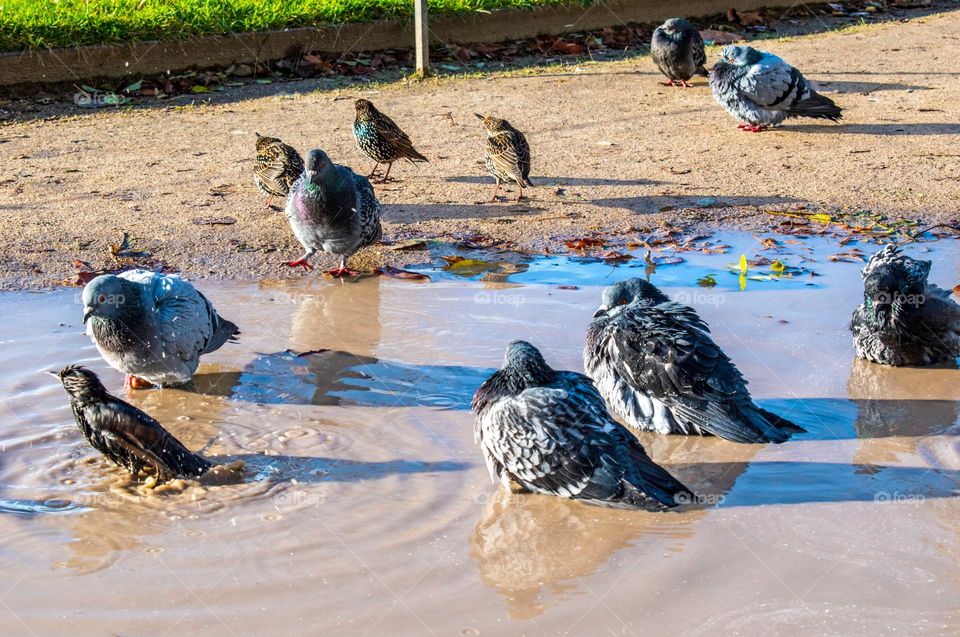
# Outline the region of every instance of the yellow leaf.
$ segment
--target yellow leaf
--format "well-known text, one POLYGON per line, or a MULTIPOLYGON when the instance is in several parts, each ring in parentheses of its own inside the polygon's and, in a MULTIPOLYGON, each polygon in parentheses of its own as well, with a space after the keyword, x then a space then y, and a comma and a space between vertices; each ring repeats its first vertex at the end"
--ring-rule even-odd
POLYGON ((830 215, 825 213, 817 213, 809 215, 809 219, 823 223, 831 223, 832 219, 830 215))
POLYGON ((747 271, 747 260, 746 256, 742 253, 739 263, 741 275, 746 275, 747 271))
POLYGON ((774 260, 770 266, 771 271, 778 274, 782 273, 785 269, 785 265, 778 260, 774 260))

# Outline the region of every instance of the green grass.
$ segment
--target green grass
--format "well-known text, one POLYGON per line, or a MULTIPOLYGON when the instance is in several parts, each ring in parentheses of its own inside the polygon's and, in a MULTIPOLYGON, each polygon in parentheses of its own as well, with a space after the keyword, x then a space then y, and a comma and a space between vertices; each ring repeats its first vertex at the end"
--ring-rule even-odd
MULTIPOLYGON (((0 0, 0 51, 13 51, 34 48, 127 43, 146 40, 184 38, 197 35, 220 34, 383 19, 410 19, 413 12, 413 0, 0 0)), ((520 8, 541 5, 588 4, 590 0, 429 0, 431 15, 477 12, 509 7, 520 8)))

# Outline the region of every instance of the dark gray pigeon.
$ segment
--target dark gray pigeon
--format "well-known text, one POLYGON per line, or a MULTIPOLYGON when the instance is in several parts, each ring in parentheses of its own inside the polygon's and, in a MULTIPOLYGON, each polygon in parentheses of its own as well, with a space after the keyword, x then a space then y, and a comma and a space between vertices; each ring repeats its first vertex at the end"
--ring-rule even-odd
POLYGON ((190 381, 198 366, 200 356, 217 350, 228 341, 235 341, 239 331, 235 324, 220 317, 210 302, 187 281, 175 275, 142 270, 132 270, 117 275, 109 274, 99 276, 88 283, 83 292, 84 320, 88 332, 107 364, 127 375, 126 386, 136 388, 182 384, 190 381))
POLYGON ((78 428, 92 447, 135 476, 143 467, 153 467, 158 480, 164 481, 174 478, 197 478, 210 469, 211 463, 201 456, 189 450, 168 432, 154 419, 139 409, 109 394, 94 373, 80 366, 71 365, 58 372, 49 372, 59 378, 68 394, 78 428))
POLYGON ((525 341, 514 341, 507 347, 503 367, 482 384, 474 396, 472 407, 476 414, 475 437, 481 448, 492 479, 509 489, 511 480, 527 491, 581 500, 594 504, 620 508, 660 510, 693 500, 693 495, 686 487, 650 459, 638 441, 609 415, 599 393, 588 378, 580 374, 550 369, 536 348, 525 341))
POLYGON ((655 29, 651 42, 651 56, 658 69, 669 79, 661 84, 668 86, 689 86, 688 82, 694 75, 707 77, 708 73, 704 66, 707 60, 703 40, 698 30, 689 22, 682 18, 671 18, 655 29))
POLYGON ((722 51, 721 60, 712 67, 709 81, 714 96, 718 103, 739 122, 738 128, 751 132, 759 132, 766 127, 779 124, 789 117, 805 117, 825 119, 836 121, 842 117, 842 110, 830 99, 816 92, 799 71, 777 56, 748 46, 727 46, 722 51))
POLYGON ((318 251, 341 258, 339 267, 329 272, 336 277, 357 274, 346 267, 347 259, 361 249, 377 242, 381 237, 380 204, 368 179, 353 172, 350 168, 333 163, 323 150, 315 149, 308 153, 304 175, 292 186, 287 200, 286 214, 292 230, 306 252, 300 259, 285 263, 291 267, 312 268, 308 260, 318 251))
POLYGON ((740 443, 782 442, 803 429, 789 421, 759 407, 752 401, 744 379, 733 363, 712 340, 708 327, 692 308, 672 301, 653 285, 639 278, 632 278, 609 286, 603 292, 602 303, 589 327, 584 355, 585 369, 600 391, 610 409, 631 427, 663 434, 710 434, 740 443))
POLYGON ((861 274, 864 284, 864 301, 854 312, 851 327, 857 357, 876 363, 895 366, 924 366, 952 360, 960 356, 960 306, 950 298, 950 292, 927 282, 931 261, 913 259, 901 252, 896 245, 889 244, 873 255, 861 274))

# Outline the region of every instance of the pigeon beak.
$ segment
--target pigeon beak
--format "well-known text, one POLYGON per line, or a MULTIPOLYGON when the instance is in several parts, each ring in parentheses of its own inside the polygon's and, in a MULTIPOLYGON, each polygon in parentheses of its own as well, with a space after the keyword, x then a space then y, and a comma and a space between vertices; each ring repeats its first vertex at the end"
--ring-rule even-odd
POLYGON ((85 324, 88 320, 95 312, 95 308, 91 307, 85 307, 84 310, 82 322, 85 324))
POLYGON ((59 372, 52 370, 46 370, 45 373, 49 374, 59 379, 59 372))
POLYGON ((478 119, 483 120, 484 118, 484 116, 480 114, 476 113, 475 114, 475 115, 478 119))
POLYGON ((604 306, 602 306, 593 314, 593 318, 598 318, 606 315, 608 310, 609 309, 604 306))

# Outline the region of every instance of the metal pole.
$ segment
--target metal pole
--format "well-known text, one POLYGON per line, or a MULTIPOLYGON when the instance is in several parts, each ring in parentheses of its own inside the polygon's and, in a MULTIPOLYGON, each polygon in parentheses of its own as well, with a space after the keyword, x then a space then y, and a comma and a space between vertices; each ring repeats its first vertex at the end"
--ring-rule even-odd
POLYGON ((417 75, 423 76, 429 75, 430 71, 429 62, 429 42, 428 13, 427 0, 414 0, 415 6, 415 29, 416 49, 415 58, 417 75))

